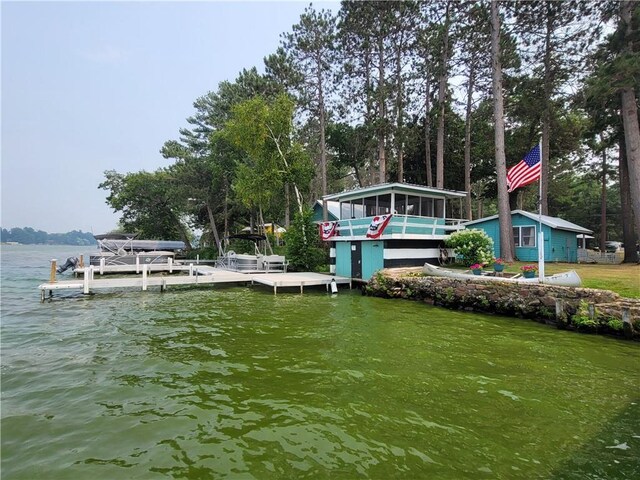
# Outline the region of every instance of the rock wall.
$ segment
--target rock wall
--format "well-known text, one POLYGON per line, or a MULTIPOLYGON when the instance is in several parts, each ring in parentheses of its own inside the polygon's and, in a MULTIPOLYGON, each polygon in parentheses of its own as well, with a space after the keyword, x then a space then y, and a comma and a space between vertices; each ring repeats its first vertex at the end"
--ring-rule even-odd
POLYGON ((363 289, 364 294, 389 298, 402 298, 420 301, 448 308, 499 314, 531 319, 542 322, 553 324, 560 328, 592 333, 603 333, 623 336, 640 340, 640 300, 624 298, 611 291, 591 289, 532 284, 522 284, 503 282, 475 282, 471 279, 467 280, 425 276, 389 269, 377 272, 363 289))

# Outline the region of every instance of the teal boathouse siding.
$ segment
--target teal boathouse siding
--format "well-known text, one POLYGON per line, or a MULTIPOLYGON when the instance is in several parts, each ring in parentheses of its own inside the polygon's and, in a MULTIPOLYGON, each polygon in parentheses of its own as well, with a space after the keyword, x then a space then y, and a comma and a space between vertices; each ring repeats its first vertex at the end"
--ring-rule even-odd
MULTIPOLYGON (((538 214, 517 210, 512 212, 512 227, 532 227, 535 233, 533 245, 515 246, 515 255, 517 260, 528 262, 538 262, 538 233, 541 225, 544 236, 544 255, 545 261, 554 262, 563 262, 576 263, 578 258, 578 246, 577 235, 593 233, 587 229, 558 218, 546 216, 542 216, 543 221, 540 225, 538 214)), ((483 230, 494 242, 494 257, 500 257, 501 243, 500 245, 499 222, 497 216, 493 216, 465 223, 465 228, 483 230)))
MULTIPOLYGON (((390 183, 376 185, 333 194, 323 197, 329 211, 329 221, 337 222, 330 238, 323 238, 330 243, 330 271, 340 276, 367 281, 378 271, 384 268, 419 266, 427 262, 438 263, 444 249, 444 240, 454 231, 462 229, 463 220, 447 217, 447 212, 452 210, 450 203, 466 197, 466 193, 416 185, 390 183), (386 223, 378 223, 383 218, 387 218, 386 223)), ((322 203, 315 203, 314 220, 320 224, 322 216, 322 203)))

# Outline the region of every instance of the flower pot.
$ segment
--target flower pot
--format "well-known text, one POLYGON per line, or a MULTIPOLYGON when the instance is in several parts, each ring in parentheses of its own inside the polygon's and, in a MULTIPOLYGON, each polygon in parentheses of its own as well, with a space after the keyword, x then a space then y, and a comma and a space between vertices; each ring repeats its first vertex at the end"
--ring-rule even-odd
POLYGON ((504 265, 502 264, 495 264, 493 267, 495 272, 502 272, 504 269, 504 265))
POLYGON ((474 275, 481 275, 482 273, 482 269, 473 269, 472 271, 474 275))
POLYGON ((524 271, 523 274, 524 278, 534 278, 536 274, 536 272, 534 271, 524 271))

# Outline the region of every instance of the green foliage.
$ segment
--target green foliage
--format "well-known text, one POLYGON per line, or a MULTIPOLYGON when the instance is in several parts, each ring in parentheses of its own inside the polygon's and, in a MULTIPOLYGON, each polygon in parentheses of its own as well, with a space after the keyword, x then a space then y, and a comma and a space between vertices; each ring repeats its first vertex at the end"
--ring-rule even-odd
POLYGON ((456 257, 465 265, 480 264, 486 264, 491 263, 493 256, 493 241, 483 230, 468 230, 464 229, 453 233, 445 242, 447 247, 455 250, 456 257))
POLYGON ((73 231, 65 233, 48 233, 41 230, 35 230, 30 227, 23 228, 1 229, 0 241, 5 242, 15 242, 26 245, 31 244, 73 245, 84 246, 95 245, 96 242, 91 233, 85 233, 81 231, 73 231))
POLYGON ((289 262, 290 269, 296 271, 315 271, 321 264, 325 263, 325 259, 324 252, 321 247, 317 226, 313 224, 312 219, 313 213, 311 209, 305 208, 302 213, 297 213, 292 224, 285 235, 286 247, 286 255, 289 262))
POLYGON ((134 233, 138 233, 142 238, 152 239, 171 240, 178 239, 184 241, 187 245, 187 249, 191 248, 189 235, 187 226, 184 221, 187 207, 183 198, 175 194, 176 183, 170 171, 162 169, 152 173, 144 171, 123 174, 113 171, 105 171, 105 180, 98 187, 110 191, 106 201, 114 210, 123 213, 120 222, 125 230, 134 233))
POLYGON ((607 326, 612 330, 617 331, 622 331, 624 327, 624 325, 622 321, 618 319, 614 318, 610 318, 607 322, 607 326))
POLYGON ((578 329, 591 330, 596 329, 597 325, 596 317, 597 317, 594 310, 594 318, 591 318, 589 314, 589 308, 587 302, 581 301, 575 314, 572 318, 572 322, 578 329))

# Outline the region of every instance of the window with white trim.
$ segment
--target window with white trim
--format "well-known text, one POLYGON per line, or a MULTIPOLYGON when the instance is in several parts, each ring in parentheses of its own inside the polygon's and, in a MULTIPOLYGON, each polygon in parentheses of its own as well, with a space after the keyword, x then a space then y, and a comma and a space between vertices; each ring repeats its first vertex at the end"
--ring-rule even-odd
POLYGON ((536 247, 536 230, 535 226, 513 226, 513 235, 515 247, 536 247))

